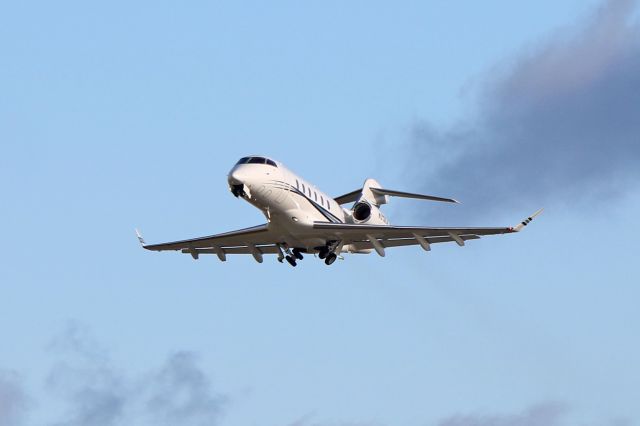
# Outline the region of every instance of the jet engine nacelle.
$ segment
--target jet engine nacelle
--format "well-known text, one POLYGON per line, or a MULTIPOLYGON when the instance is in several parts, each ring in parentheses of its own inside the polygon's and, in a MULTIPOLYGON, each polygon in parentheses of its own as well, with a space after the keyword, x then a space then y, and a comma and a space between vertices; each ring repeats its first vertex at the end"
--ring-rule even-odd
POLYGON ((360 199, 353 207, 350 213, 350 218, 352 222, 361 224, 364 223, 375 225, 379 225, 388 224, 388 221, 379 209, 378 207, 370 203, 366 200, 360 199))

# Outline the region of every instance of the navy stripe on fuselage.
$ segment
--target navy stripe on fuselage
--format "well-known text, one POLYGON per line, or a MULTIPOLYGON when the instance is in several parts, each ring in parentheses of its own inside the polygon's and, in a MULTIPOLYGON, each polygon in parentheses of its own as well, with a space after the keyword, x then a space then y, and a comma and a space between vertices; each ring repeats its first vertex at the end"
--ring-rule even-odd
POLYGON ((344 222, 328 210, 310 198, 305 194, 295 187, 287 182, 274 180, 272 185, 273 187, 287 190, 301 196, 305 199, 331 222, 334 223, 342 223, 344 222))

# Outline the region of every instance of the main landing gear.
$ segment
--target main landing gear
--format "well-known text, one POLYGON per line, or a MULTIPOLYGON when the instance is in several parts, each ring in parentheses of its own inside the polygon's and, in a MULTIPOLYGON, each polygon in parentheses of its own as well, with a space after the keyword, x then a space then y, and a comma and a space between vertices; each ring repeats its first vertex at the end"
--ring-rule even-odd
POLYGON ((337 255, 334 253, 329 253, 324 260, 326 265, 330 265, 334 263, 337 258, 337 255))
POLYGON ((334 263, 337 258, 337 255, 328 247, 330 246, 324 246, 319 249, 319 255, 318 253, 319 258, 324 260, 326 265, 330 265, 334 263))
POLYGON ((295 258, 289 255, 288 254, 285 258, 290 265, 294 267, 297 266, 297 263, 295 258))
POLYGON ((293 256, 297 259, 300 260, 304 259, 303 258, 303 255, 302 255, 300 250, 296 248, 295 247, 292 251, 293 256))
MULTIPOLYGON (((278 257, 278 261, 282 263, 285 260, 293 267, 297 266, 297 261, 301 260, 304 258, 302 253, 307 251, 304 249, 294 248, 290 249, 284 244, 277 244, 280 251, 278 257)), ((326 246, 316 247, 318 251, 318 257, 324 261, 326 265, 332 265, 336 260, 338 256, 334 251, 337 245, 333 243, 326 246)))
POLYGON ((282 263, 283 260, 286 260, 293 267, 297 266, 297 260, 301 260, 304 258, 300 249, 295 248, 292 250, 287 247, 283 245, 277 245, 280 250, 278 261, 282 263), (285 255, 286 252, 286 257, 285 255))

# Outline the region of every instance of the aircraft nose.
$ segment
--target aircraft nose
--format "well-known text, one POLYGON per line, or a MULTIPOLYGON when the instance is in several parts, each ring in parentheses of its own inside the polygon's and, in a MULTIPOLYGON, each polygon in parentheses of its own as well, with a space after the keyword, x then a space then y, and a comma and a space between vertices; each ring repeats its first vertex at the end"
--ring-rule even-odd
POLYGON ((230 185, 235 185, 244 184, 246 181, 246 174, 242 172, 242 170, 238 168, 236 168, 231 170, 228 176, 228 180, 230 185))
POLYGON ((229 186, 232 193, 236 198, 240 196, 245 197, 247 194, 248 187, 247 182, 247 176, 245 171, 240 167, 236 167, 229 172, 228 179, 229 186))

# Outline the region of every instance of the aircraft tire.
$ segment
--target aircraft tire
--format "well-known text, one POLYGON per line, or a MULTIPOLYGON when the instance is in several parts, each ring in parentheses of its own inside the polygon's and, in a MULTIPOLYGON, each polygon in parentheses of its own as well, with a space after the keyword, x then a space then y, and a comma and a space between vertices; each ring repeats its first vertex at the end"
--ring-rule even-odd
POLYGON ((290 265, 294 267, 297 266, 296 259, 291 256, 287 255, 285 258, 290 265))
POLYGON ((325 261, 325 263, 326 265, 330 265, 334 263, 337 258, 337 255, 334 253, 330 253, 326 256, 325 261))
POLYGON ((323 247, 319 252, 318 256, 319 256, 320 259, 325 259, 329 254, 329 250, 325 247, 323 247))

